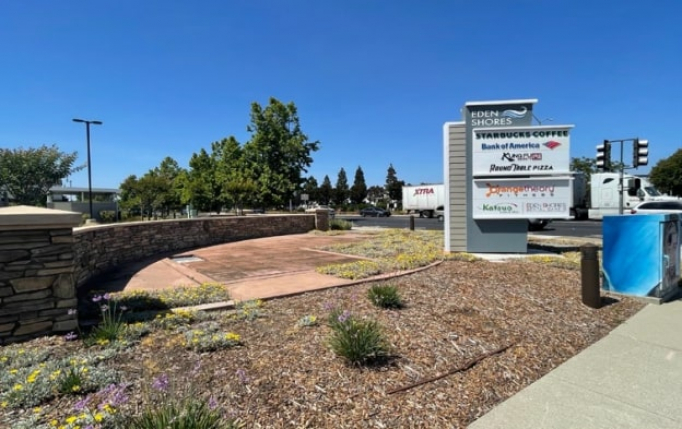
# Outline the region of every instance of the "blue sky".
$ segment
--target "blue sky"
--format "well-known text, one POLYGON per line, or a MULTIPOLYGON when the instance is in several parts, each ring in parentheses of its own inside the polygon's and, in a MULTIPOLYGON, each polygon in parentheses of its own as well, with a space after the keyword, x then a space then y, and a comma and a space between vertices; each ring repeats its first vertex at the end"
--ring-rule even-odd
MULTIPOLYGON (((0 6, 0 57, 3 65, 0 86, 0 147, 58 145, 63 151, 78 151, 81 165, 86 162, 85 127, 70 120, 75 117, 100 120, 105 124, 92 129, 93 187, 116 187, 130 174, 141 175, 170 155, 186 168, 191 154, 230 134, 245 143, 251 101, 266 105, 270 96, 297 104, 304 132, 322 144, 308 173, 320 181, 328 174, 333 184, 343 166, 351 183, 357 166, 363 167, 367 185, 384 185, 388 166, 392 162, 400 179, 410 183, 442 182, 442 124, 461 119, 459 111, 466 101, 537 98, 536 115, 546 124, 575 124, 571 142, 571 157, 594 157, 596 145, 604 139, 639 137, 650 140, 650 165, 636 171, 645 174, 654 163, 682 147, 680 128, 682 93, 682 1, 668 0, 652 2, 583 0, 449 1, 296 0, 114 1, 4 1, 0 6)), ((83 171, 71 177, 73 186, 87 186, 87 173, 83 171)))

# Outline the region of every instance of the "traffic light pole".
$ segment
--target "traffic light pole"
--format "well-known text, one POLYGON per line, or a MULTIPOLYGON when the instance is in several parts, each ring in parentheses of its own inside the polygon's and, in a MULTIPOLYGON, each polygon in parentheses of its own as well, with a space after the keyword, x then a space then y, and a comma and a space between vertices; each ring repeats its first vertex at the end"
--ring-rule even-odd
POLYGON ((600 152, 605 155, 607 159, 603 159, 603 164, 604 171, 611 166, 610 157, 610 146, 614 143, 620 143, 620 149, 619 182, 618 190, 619 192, 619 215, 624 215, 624 209, 623 205, 624 199, 623 193, 624 189, 624 171, 626 167, 623 160, 623 143, 627 141, 631 141, 633 146, 633 164, 629 168, 636 168, 641 165, 647 165, 648 161, 648 141, 637 138, 628 138, 630 139, 610 140, 604 140, 604 144, 598 147, 598 163, 599 161, 600 152))

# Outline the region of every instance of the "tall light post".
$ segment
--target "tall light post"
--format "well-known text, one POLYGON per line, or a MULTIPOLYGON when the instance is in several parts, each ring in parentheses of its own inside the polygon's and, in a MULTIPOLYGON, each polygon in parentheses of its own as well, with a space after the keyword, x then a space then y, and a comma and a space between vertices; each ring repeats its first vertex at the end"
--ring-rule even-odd
POLYGON ((92 192, 91 169, 90 139, 90 125, 102 125, 102 121, 92 120, 86 120, 74 118, 73 121, 79 123, 85 123, 86 125, 87 154, 88 178, 88 186, 89 208, 90 219, 94 221, 93 205, 92 192))

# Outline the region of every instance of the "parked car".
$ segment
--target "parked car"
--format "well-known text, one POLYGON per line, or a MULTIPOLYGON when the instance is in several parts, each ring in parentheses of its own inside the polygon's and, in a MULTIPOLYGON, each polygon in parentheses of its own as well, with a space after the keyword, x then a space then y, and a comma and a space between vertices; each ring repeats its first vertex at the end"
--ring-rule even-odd
POLYGON ((388 217, 390 216, 390 212, 386 210, 376 207, 367 207, 360 210, 360 215, 364 217, 368 216, 375 217, 388 217))
POLYGON ((318 210, 327 210, 329 213, 329 218, 332 219, 335 217, 335 210, 332 208, 326 205, 317 205, 304 210, 308 213, 314 212, 318 210))
POLYGON ((649 201, 643 202, 631 209, 630 214, 669 214, 673 213, 682 214, 682 200, 675 200, 671 201, 649 201))

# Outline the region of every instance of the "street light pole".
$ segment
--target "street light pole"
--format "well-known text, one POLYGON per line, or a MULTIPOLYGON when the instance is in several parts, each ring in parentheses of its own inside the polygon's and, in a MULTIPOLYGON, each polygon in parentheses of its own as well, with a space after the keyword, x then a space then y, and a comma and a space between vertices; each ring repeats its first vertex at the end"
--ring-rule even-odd
POLYGON ((94 220, 93 206, 92 191, 91 168, 91 162, 90 139, 90 125, 102 125, 102 121, 92 120, 86 120, 74 118, 72 122, 83 123, 87 124, 86 125, 87 155, 88 177, 88 187, 89 207, 89 211, 90 219, 94 220))

